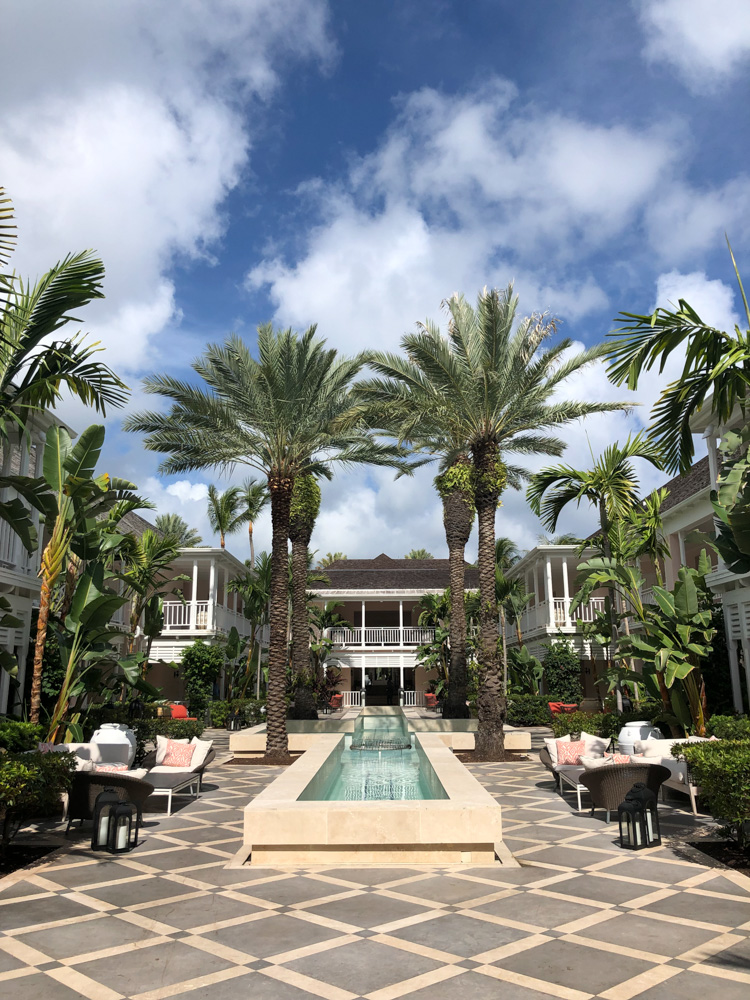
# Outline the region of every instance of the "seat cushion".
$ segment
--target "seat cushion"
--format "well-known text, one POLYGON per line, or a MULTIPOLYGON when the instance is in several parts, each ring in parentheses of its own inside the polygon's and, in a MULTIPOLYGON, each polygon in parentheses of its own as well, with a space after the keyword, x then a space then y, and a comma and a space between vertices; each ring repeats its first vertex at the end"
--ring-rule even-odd
POLYGON ((672 746, 687 741, 675 739, 654 739, 650 738, 645 740, 638 740, 634 742, 634 748, 635 754, 644 756, 650 758, 659 758, 663 756, 670 756, 672 746))
POLYGON ((584 771, 584 767, 579 765, 572 765, 558 764, 555 768, 555 773, 559 774, 563 774, 569 777, 571 777, 582 774, 584 771))

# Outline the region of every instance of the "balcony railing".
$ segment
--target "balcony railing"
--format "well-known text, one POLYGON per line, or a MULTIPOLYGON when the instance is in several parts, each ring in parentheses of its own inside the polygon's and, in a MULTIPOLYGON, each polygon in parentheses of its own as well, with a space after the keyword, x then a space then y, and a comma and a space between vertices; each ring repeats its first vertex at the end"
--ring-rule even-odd
POLYGON ((233 624, 241 634, 250 634, 250 623, 242 614, 207 601, 198 601, 194 606, 191 602, 165 601, 163 606, 164 620, 163 634, 168 632, 217 630, 228 632, 233 624))
POLYGON ((326 635, 335 645, 369 647, 391 647, 414 646, 430 643, 434 640, 435 629, 431 628, 408 627, 402 628, 395 627, 377 628, 346 628, 340 627, 326 630, 326 635))

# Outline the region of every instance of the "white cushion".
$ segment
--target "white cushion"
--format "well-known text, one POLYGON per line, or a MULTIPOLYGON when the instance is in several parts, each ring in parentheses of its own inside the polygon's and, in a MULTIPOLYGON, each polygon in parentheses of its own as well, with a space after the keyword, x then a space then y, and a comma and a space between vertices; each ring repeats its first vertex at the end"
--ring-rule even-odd
POLYGON ((609 740, 581 731, 579 739, 584 741, 585 745, 585 755, 589 757, 602 757, 609 743, 609 740))
POLYGON ((186 776, 193 773, 192 768, 186 768, 174 767, 166 765, 156 765, 148 770, 145 780, 148 780, 148 775, 153 774, 185 775, 186 776))
MULTIPOLYGON (((171 738, 159 735, 158 735, 156 737, 156 764, 161 765, 166 754, 167 744, 171 738)), ((182 739, 172 740, 170 741, 174 743, 188 744, 190 741, 186 738, 182 739)))
POLYGON ((671 739, 652 739, 651 738, 641 741, 635 741, 634 748, 636 754, 642 754, 646 757, 650 758, 654 758, 666 756, 671 756, 671 749, 674 745, 685 742, 685 740, 671 739))
POLYGON ((192 759, 191 770, 196 770, 203 764, 212 747, 212 740, 204 741, 196 737, 193 737, 190 743, 196 747, 192 759))
POLYGON ((593 770, 607 766, 613 766, 613 757, 603 757, 581 756, 580 760, 585 770, 593 770))
POLYGON ((646 757, 642 755, 630 755, 630 763, 632 764, 649 765, 661 763, 661 758, 646 757))
POLYGON ((558 740, 565 742, 569 742, 571 738, 569 734, 558 738, 543 739, 548 751, 553 765, 557 764, 557 745, 558 740))

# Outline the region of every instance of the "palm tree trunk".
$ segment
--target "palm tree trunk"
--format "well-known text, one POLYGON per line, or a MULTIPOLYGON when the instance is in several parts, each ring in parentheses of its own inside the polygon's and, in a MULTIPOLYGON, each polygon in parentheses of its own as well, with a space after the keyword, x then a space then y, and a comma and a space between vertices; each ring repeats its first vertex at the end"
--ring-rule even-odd
POLYGON ((296 538, 292 543, 292 668, 297 681, 295 693, 295 717, 299 719, 318 719, 313 697, 308 684, 310 663, 308 613, 307 604, 308 545, 304 539, 296 538))
POLYGON ((449 553, 450 614, 449 628, 450 662, 448 691, 443 707, 443 717, 448 718, 468 718, 471 714, 467 704, 468 677, 466 645, 467 639, 466 616, 464 600, 465 576, 465 547, 469 538, 474 517, 473 501, 462 491, 457 489, 449 492, 443 498, 443 518, 449 553))
POLYGON ((220 532, 220 546, 223 550, 225 547, 225 536, 223 532, 220 532))
POLYGON ((474 467, 477 474, 476 501, 478 524, 478 554, 480 605, 480 682, 478 696, 478 729, 475 743, 477 754, 489 759, 501 759, 504 752, 504 738, 503 727, 506 711, 506 702, 503 693, 498 651, 498 618, 495 594, 495 519, 499 494, 496 484, 498 450, 494 441, 479 442, 474 451, 474 467))
POLYGON ((40 598, 40 603, 37 620, 37 631, 35 645, 31 693, 30 714, 30 722, 38 725, 41 705, 41 686, 44 654, 50 607, 51 589, 48 579, 43 576, 41 585, 40 598))
MULTIPOLYGON (((605 602, 605 610, 608 618, 610 634, 610 655, 609 659, 610 665, 614 665, 614 657, 619 636, 615 619, 616 603, 616 592, 614 587, 609 587, 605 602)), ((612 559, 612 553, 609 532, 609 522, 605 500, 601 499, 599 504, 600 514, 600 524, 602 532, 602 545, 605 558, 612 559)), ((622 689, 619 681, 615 688, 615 692, 617 712, 621 714, 623 710, 622 695, 622 689)))
POLYGON ((288 758, 288 742, 286 726, 287 621, 288 617, 288 539, 290 510, 293 482, 290 478, 268 479, 271 499, 272 539, 270 593, 269 608, 269 629, 266 758, 287 762, 288 758))
POLYGON ((253 522, 249 520, 248 525, 249 540, 250 550, 250 568, 253 570, 255 561, 254 545, 253 530, 253 522))
POLYGON ((507 699, 508 683, 508 662, 506 632, 506 620, 505 611, 501 604, 500 609, 500 623, 502 643, 503 679, 503 694, 507 699))

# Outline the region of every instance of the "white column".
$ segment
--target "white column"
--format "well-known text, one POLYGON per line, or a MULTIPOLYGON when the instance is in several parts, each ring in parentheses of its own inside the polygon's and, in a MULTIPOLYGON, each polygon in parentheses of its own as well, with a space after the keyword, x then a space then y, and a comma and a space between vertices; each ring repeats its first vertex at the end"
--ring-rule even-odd
MULTIPOLYGON (((400 678, 399 683, 399 687, 402 692, 404 688, 404 660, 403 655, 400 657, 399 676, 400 678)), ((403 704, 403 702, 400 703, 403 704)))
POLYGON ((684 533, 681 529, 678 533, 678 539, 680 559, 681 566, 686 566, 686 553, 685 546, 684 533))
POLYGON ((193 629, 197 628, 197 600, 198 578, 198 561, 194 557, 193 561, 190 617, 189 626, 193 629))
MULTIPOLYGON (((750 698, 750 639, 743 639, 742 644, 744 665, 746 689, 749 693, 748 697, 750 698)), ((744 708, 742 710, 744 713, 744 708)))
MULTIPOLYGON (((365 623, 366 619, 365 612, 365 602, 363 599, 361 602, 361 646, 364 647, 365 645, 365 623)), ((362 680, 364 686, 364 667, 362 667, 363 673, 362 680)))
POLYGON ((548 623, 551 629, 555 630, 555 621, 554 602, 552 580, 552 571, 551 556, 547 554, 545 565, 545 594, 548 607, 548 623))
POLYGON ((399 644, 402 648, 404 644, 404 635, 403 612, 403 600, 399 600, 399 644))
POLYGON ((736 645, 736 640, 731 639, 728 635, 727 640, 728 655, 734 708, 741 715, 744 711, 741 685, 740 681, 739 664, 736 645))
POLYGON ((562 556, 562 563, 563 594, 564 598, 564 619, 566 627, 571 627, 570 606, 569 580, 568 571, 568 565, 567 556, 562 556))
POLYGON ((210 559, 209 590, 208 616, 207 625, 208 630, 212 630, 215 626, 215 613, 217 597, 217 584, 216 563, 215 558, 210 559))
POLYGON ((719 470, 719 458, 715 428, 711 424, 705 431, 703 436, 706 441, 708 454, 710 474, 710 484, 712 489, 716 489, 719 470))

